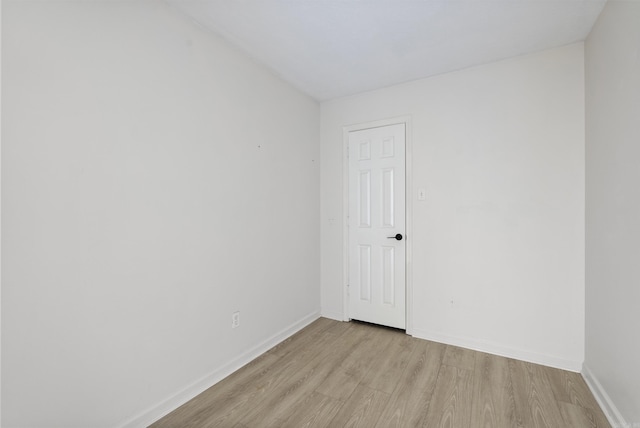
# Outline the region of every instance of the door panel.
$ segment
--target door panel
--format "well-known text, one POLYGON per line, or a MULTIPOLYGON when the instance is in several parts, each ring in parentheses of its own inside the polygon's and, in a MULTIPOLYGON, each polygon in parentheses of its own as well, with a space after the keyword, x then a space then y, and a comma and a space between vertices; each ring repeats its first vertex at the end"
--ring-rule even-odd
POLYGON ((405 124, 387 126, 349 132, 349 317, 355 319, 398 328, 405 328, 405 265, 406 251, 405 242, 405 124), (394 239, 397 234, 404 235, 402 240, 394 239))

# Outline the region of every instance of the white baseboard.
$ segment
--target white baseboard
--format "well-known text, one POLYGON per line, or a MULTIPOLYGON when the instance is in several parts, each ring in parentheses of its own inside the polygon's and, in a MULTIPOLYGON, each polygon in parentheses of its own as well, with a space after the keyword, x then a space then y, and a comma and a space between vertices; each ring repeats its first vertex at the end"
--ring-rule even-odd
POLYGON ((174 395, 151 407, 141 413, 118 426, 120 428, 137 428, 146 427, 172 411, 220 381, 273 347, 308 325, 320 317, 319 311, 315 311, 299 320, 250 349, 228 363, 185 388, 174 395))
POLYGON ((593 394, 596 400, 602 409, 609 422, 613 428, 626 428, 631 426, 624 418, 619 411, 605 390, 595 376, 585 364, 582 370, 582 376, 593 394))
POLYGON ((330 311, 324 310, 321 311, 321 316, 327 318, 339 321, 346 321, 343 314, 339 312, 330 311))
POLYGON ((569 360, 529 351, 518 349, 487 341, 470 338, 456 337, 444 334, 414 328, 412 332, 414 337, 456 346, 501 356, 520 360, 579 373, 582 368, 582 362, 569 360))

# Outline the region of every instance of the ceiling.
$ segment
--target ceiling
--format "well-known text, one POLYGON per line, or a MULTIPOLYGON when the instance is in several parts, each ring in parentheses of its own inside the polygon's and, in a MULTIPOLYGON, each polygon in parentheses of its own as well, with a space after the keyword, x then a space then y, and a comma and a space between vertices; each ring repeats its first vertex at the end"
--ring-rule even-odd
POLYGON ((585 39, 604 5, 606 0, 166 0, 179 10, 242 49, 299 89, 320 101, 380 88, 498 60, 573 43, 585 39))

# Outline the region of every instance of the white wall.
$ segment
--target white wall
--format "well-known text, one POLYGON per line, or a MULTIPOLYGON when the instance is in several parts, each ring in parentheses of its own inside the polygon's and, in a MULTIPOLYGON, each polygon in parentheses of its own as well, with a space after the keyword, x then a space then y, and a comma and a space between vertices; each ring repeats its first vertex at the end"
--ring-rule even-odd
POLYGON ((247 357, 319 315, 319 106, 223 42, 156 1, 7 1, 3 3, 2 77, 3 81, 2 140, 2 423, 4 427, 105 427, 144 423, 234 367, 247 357), (231 312, 241 310, 241 328, 231 330, 231 312))
POLYGON ((343 314, 343 151, 342 126, 405 115, 411 116, 413 153, 413 189, 426 188, 426 201, 418 201, 414 192, 413 211, 408 213, 413 222, 413 273, 412 331, 413 335, 578 371, 582 367, 584 347, 584 105, 583 44, 574 45, 456 72, 351 97, 326 102, 321 105, 321 189, 321 269, 322 311, 325 316, 342 319, 343 314))
POLYGON ((638 331, 640 324, 640 111, 640 1, 627 1, 609 0, 586 42, 586 243, 586 336, 585 375, 612 421, 620 426, 640 426, 640 343, 638 331))
MULTIPOLYGON (((2 230, 1 226, 2 220, 1 221, 2 214, 1 206, 2 170, 1 166, 2 138, 2 87, 2 57, 1 53, 2 39, 2 0, 0 0, 0 243, 1 241, 2 230)), ((2 245, 0 245, 0 332, 2 332, 2 311, 1 313, 2 303, 1 299, 2 291, 2 264, 1 251, 2 245)), ((0 427, 2 424, 2 387, 1 389, 2 381, 2 372, 1 368, 2 364, 2 360, 1 356, 2 352, 1 340, 0 343, 0 427)))

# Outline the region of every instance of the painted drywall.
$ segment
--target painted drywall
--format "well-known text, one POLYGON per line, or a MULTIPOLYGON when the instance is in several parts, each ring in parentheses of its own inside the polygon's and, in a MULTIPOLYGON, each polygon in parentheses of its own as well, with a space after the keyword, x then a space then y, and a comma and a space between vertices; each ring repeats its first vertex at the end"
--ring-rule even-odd
MULTIPOLYGON (((2 0, 0 0, 0 244, 2 235, 1 220, 2 214, 1 204, 2 206, 1 200, 2 166, 1 158, 2 148, 2 131, 1 133, 2 125, 2 57, 1 53, 2 39, 2 0)), ((0 334, 2 331, 2 315, 1 311, 2 305, 1 297, 2 293, 2 259, 1 254, 2 245, 0 245, 0 334)), ((0 386, 2 385, 2 372, 1 368, 2 364, 2 352, 1 339, 0 341, 0 386)), ((0 387, 0 426, 2 425, 1 420, 2 422, 2 388, 0 387)))
POLYGON ((585 44, 586 99, 586 329, 585 374, 611 420, 620 426, 640 426, 640 343, 637 330, 640 325, 640 245, 640 165, 640 1, 608 1, 585 44))
POLYGON ((343 126, 409 115, 412 150, 412 210, 407 214, 414 227, 408 241, 413 253, 410 279, 413 297, 409 306, 411 335, 579 371, 582 365, 584 349, 584 83, 583 44, 569 46, 332 101, 321 103, 321 265, 322 315, 344 320, 343 279, 343 126), (417 201, 417 190, 426 189, 426 201, 417 201))
POLYGON ((7 427, 109 427, 122 425, 142 414, 148 416, 195 383, 233 363, 249 351, 319 313, 319 105, 225 43, 158 1, 3 1, 2 104, 2 426, 7 427), (231 313, 241 311, 241 327, 231 330, 231 313))

